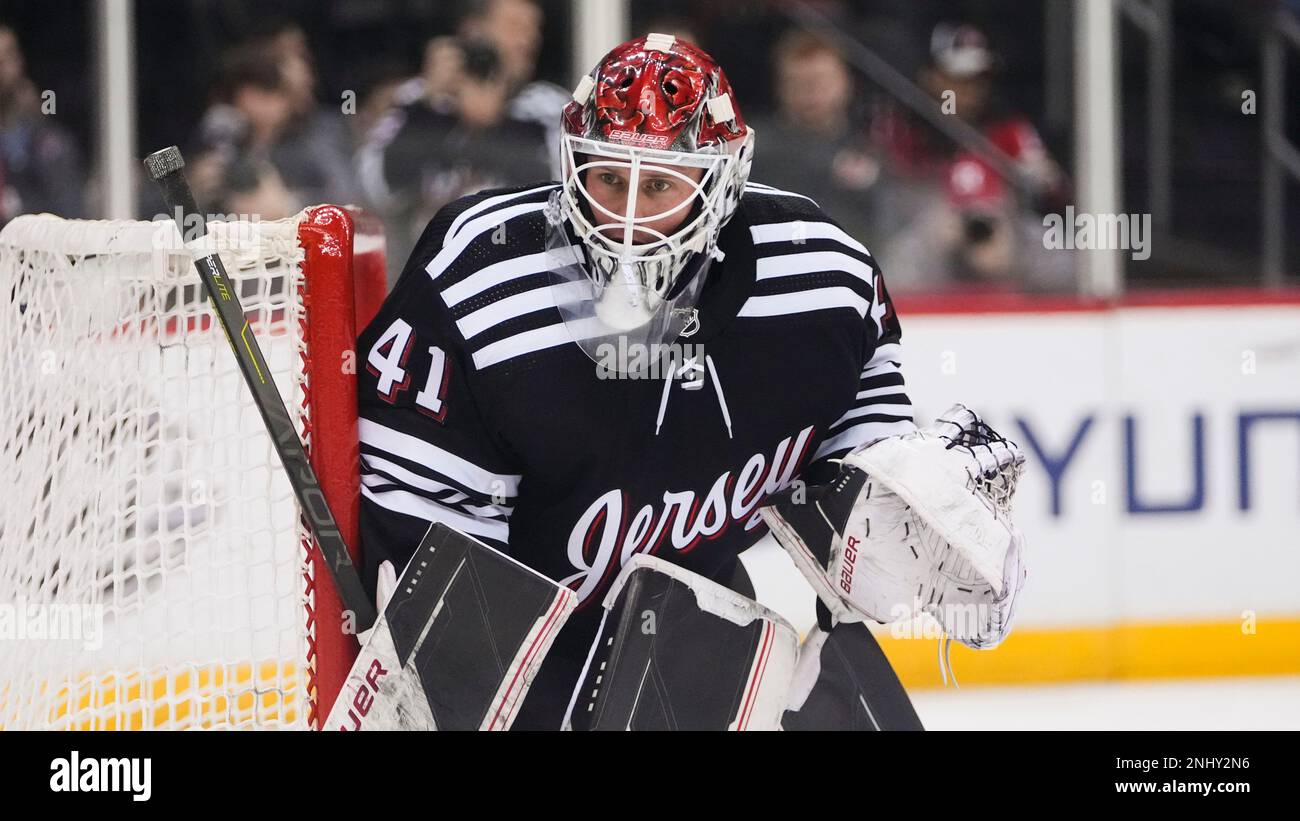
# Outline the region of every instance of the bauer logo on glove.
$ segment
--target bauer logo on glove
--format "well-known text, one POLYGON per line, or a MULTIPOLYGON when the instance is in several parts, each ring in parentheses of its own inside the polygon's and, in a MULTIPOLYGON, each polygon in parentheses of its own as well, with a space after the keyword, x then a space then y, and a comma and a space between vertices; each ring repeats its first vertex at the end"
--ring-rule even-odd
POLYGON ((994 647, 1011 628, 1017 594, 1025 581, 1023 537, 1010 518, 1010 503, 1025 460, 1019 448, 986 426, 974 412, 957 404, 929 427, 901 436, 886 438, 849 453, 841 462, 841 473, 832 483, 811 489, 801 504, 788 493, 762 509, 762 516, 832 615, 841 622, 871 619, 887 624, 925 612, 937 620, 949 636, 973 648, 994 647))

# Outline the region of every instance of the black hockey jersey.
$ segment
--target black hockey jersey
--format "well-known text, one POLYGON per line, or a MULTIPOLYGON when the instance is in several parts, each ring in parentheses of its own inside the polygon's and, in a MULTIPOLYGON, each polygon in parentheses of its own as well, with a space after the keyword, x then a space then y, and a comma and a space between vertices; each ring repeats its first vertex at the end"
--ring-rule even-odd
POLYGON ((675 366, 639 379, 613 378, 574 343, 550 293, 556 282, 546 268, 543 209, 556 184, 473 195, 446 206, 429 225, 383 308, 359 339, 363 568, 372 591, 377 565, 387 558, 400 571, 431 522, 441 522, 490 543, 577 592, 582 604, 563 630, 535 681, 515 726, 558 728, 598 624, 604 592, 630 554, 649 552, 726 584, 737 570, 737 557, 766 531, 756 511, 765 497, 801 478, 812 482, 825 462, 869 441, 914 430, 900 363, 899 325, 877 266, 864 246, 842 230, 807 197, 751 183, 718 242, 724 258, 709 270, 696 315, 678 342, 686 354, 675 366))

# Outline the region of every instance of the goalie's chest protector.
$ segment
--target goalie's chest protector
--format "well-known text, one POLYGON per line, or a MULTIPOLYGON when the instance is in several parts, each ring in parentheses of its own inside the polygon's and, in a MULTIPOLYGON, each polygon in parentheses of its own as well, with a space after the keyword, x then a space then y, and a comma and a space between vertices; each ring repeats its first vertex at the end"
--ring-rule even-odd
MULTIPOLYGON (((472 340, 465 365, 481 364, 470 377, 478 407, 518 465, 522 476, 509 525, 510 554, 577 591, 584 610, 593 606, 630 554, 647 552, 711 577, 727 571, 735 557, 765 532, 755 510, 765 495, 790 484, 815 458, 832 425, 854 406, 863 366, 875 344, 877 324, 868 316, 875 292, 870 281, 834 267, 850 267, 834 241, 816 238, 812 223, 825 217, 791 207, 810 202, 790 195, 751 195, 719 239, 725 258, 714 265, 698 307, 698 323, 676 342, 671 358, 638 379, 627 378, 594 362, 575 344, 546 345, 561 317, 552 308, 472 340)), ((514 236, 533 239, 540 227, 526 226, 514 236)), ((611 358, 637 354, 611 346, 611 358)))

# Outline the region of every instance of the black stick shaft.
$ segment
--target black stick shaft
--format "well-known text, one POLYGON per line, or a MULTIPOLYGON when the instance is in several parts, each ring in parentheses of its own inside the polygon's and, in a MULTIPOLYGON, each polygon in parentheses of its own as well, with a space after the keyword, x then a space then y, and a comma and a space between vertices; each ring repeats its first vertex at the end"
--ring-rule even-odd
MULTIPOLYGON (((369 628, 376 619, 376 612, 364 588, 292 421, 272 378, 270 370, 250 327, 234 286, 229 280, 217 251, 201 256, 196 250, 194 262, 221 325, 288 476, 300 506, 333 578, 344 607, 355 615, 357 631, 369 628)), ((144 162, 158 184, 169 209, 182 219, 177 225, 186 244, 203 239, 207 232, 205 219, 197 206, 183 171, 183 161, 177 148, 173 147, 153 153, 144 162)))

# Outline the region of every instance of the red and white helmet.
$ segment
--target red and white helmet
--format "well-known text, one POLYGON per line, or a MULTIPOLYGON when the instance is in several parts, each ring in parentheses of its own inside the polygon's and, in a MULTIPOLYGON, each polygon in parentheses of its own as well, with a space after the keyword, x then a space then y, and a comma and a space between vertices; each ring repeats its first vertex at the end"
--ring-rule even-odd
POLYGON ((669 35, 653 33, 617 46, 579 83, 563 114, 562 157, 563 182, 558 207, 588 251, 587 271, 599 291, 616 279, 642 294, 637 314, 645 316, 672 299, 675 285, 694 254, 713 255, 720 230, 737 208, 752 164, 754 132, 745 125, 725 74, 712 58, 697 47, 669 35), (638 179, 649 171, 665 174, 690 187, 691 195, 679 205, 661 213, 636 216, 638 179), (626 210, 620 214, 598 203, 587 190, 585 171, 614 167, 628 174, 626 210), (686 220, 668 235, 647 225, 684 211, 686 220), (691 168, 704 169, 698 182, 682 171, 691 168))

